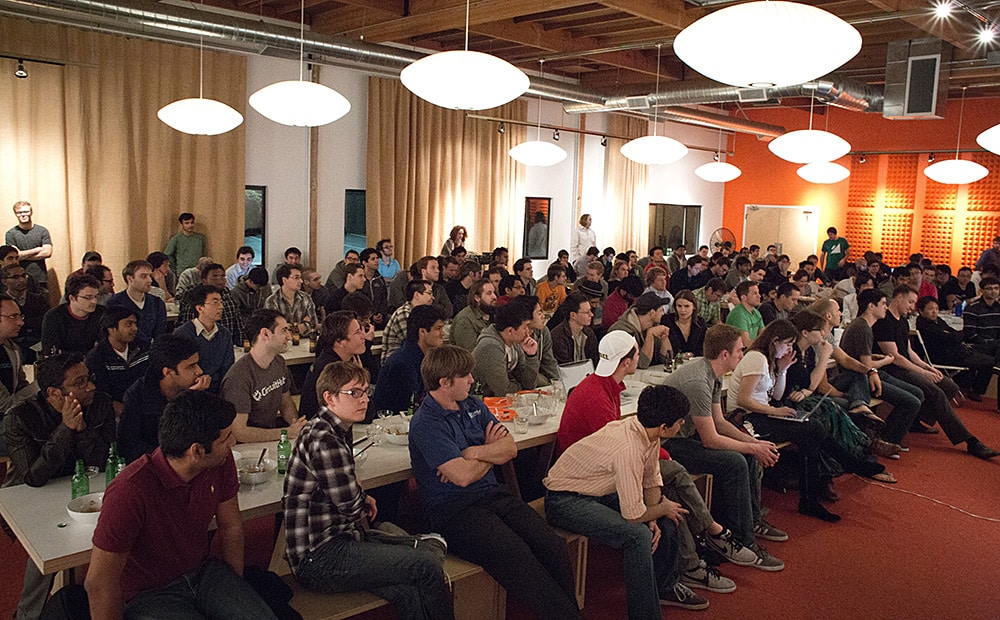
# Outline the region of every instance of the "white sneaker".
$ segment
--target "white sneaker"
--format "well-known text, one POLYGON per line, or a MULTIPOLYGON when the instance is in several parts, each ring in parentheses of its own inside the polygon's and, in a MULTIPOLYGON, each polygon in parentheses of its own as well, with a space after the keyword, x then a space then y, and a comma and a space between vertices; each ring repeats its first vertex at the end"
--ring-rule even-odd
POLYGON ((697 568, 682 573, 679 581, 690 588, 697 588, 719 593, 729 593, 735 591, 736 587, 735 582, 721 575, 716 568, 707 566, 703 559, 697 568))
POLYGON ((729 529, 725 529, 722 533, 717 536, 707 534, 705 537, 706 544, 712 549, 716 551, 733 563, 738 565, 745 566, 753 565, 757 560, 757 555, 753 550, 746 547, 736 540, 729 529))

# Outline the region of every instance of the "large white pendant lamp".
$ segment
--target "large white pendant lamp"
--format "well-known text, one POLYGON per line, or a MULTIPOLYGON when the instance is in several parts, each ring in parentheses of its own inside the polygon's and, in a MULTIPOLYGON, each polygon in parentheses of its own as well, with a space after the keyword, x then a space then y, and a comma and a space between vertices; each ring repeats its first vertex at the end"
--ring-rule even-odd
POLYGON ((1000 155, 1000 123, 984 131, 977 136, 976 141, 981 147, 995 154, 1000 155))
POLYGON ((328 87, 303 79, 304 61, 304 0, 300 9, 300 53, 299 62, 300 74, 298 80, 283 81, 269 85, 253 93, 249 98, 249 104, 262 115, 275 122, 285 125, 303 127, 313 127, 325 125, 337 120, 347 114, 351 108, 351 104, 343 95, 328 87))
POLYGON ((722 130, 720 129, 718 133, 718 145, 717 150, 714 156, 714 161, 699 166, 695 171, 696 176, 708 182, 721 183, 726 183, 739 177, 742 172, 739 168, 729 163, 720 161, 722 146, 722 130))
MULTIPOLYGON (((687 155, 688 149, 684 144, 671 138, 656 135, 658 126, 658 111, 654 103, 653 135, 641 137, 628 142, 621 147, 620 151, 627 159, 643 165, 661 165, 673 163, 681 159, 687 155)), ((657 44, 656 93, 659 89, 659 75, 661 44, 657 44)))
MULTIPOLYGON (((517 161, 528 166, 545 167, 559 163, 567 157, 566 151, 555 144, 541 140, 540 131, 540 122, 542 99, 539 94, 538 101, 536 132, 536 140, 523 142, 510 149, 508 154, 517 161)), ((540 76, 543 72, 544 60, 540 60, 540 76)))
POLYGON ((434 53, 412 63, 401 71, 400 78, 404 86, 420 98, 441 107, 459 110, 482 110, 497 107, 513 100, 525 93, 530 85, 530 80, 520 69, 496 56, 468 50, 469 16, 470 1, 467 0, 465 43, 465 49, 434 53))
POLYGON ((220 101, 203 98, 203 43, 200 37, 199 48, 199 97, 175 101, 161 108, 157 113, 158 118, 167 125, 180 132, 195 135, 217 135, 228 132, 240 125, 244 119, 238 111, 220 101))
POLYGON ((850 175, 850 171, 846 167, 834 162, 816 162, 800 167, 797 171, 798 176, 811 183, 818 184, 833 184, 844 180, 850 175))
POLYGON ((965 87, 963 87, 958 128, 958 135, 954 160, 945 160, 934 163, 924 169, 925 176, 938 183, 959 185, 972 183, 980 180, 989 174, 989 170, 983 166, 973 161, 959 159, 961 132, 964 113, 965 87))
POLYGON ((814 99, 810 98, 809 129, 789 132, 777 137, 768 144, 769 150, 780 158, 792 163, 807 164, 832 161, 845 155, 851 150, 851 145, 844 139, 827 131, 812 129, 814 99))
POLYGON ((674 42, 674 51, 683 62, 706 77, 727 84, 740 87, 764 87, 796 85, 824 76, 844 64, 860 51, 862 39, 856 28, 825 10, 804 4, 775 0, 765 0, 726 7, 700 18, 678 34, 674 42))

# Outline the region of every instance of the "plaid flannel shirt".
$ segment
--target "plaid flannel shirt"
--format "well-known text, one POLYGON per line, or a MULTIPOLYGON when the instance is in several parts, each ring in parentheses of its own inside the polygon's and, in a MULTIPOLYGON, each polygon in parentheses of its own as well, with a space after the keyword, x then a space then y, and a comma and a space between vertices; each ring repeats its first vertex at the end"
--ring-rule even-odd
POLYGON ((406 302, 393 313, 388 322, 383 332, 381 362, 384 363, 392 353, 399 349, 406 337, 407 326, 408 318, 412 311, 412 306, 410 302, 406 302))
POLYGON ((300 336, 307 337, 317 328, 318 324, 315 307, 310 295, 301 291, 295 291, 294 302, 290 305, 279 288, 264 301, 264 308, 279 311, 290 324, 300 324, 305 323, 307 326, 305 332, 300 336))

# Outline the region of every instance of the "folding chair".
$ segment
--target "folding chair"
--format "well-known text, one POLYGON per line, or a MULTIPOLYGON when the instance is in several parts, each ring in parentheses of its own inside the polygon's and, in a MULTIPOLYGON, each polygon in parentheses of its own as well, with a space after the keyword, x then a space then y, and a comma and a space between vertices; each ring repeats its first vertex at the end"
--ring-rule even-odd
MULTIPOLYGON (((970 370, 968 367, 936 364, 930 360, 929 351, 925 344, 921 333, 917 330, 913 330, 916 336, 918 342, 923 352, 923 357, 927 363, 950 378, 954 378, 959 373, 970 370)), ((960 391, 957 397, 964 401, 965 398, 960 391)))

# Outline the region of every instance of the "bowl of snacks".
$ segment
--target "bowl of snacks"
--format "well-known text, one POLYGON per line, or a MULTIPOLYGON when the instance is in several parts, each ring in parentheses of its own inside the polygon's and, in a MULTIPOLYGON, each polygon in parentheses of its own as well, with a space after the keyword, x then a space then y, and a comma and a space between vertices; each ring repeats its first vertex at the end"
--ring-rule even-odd
POLYGON ((386 440, 390 443, 404 446, 408 445, 409 421, 396 418, 388 421, 383 424, 386 432, 386 440))
POLYGON ((93 526, 97 524, 102 506, 104 492, 84 495, 70 501, 67 506, 67 512, 71 518, 83 524, 93 526))
POLYGON ((266 482, 277 468, 277 461, 270 459, 265 459, 258 464, 258 459, 254 458, 242 458, 236 462, 238 475, 240 482, 244 484, 254 485, 266 482))

